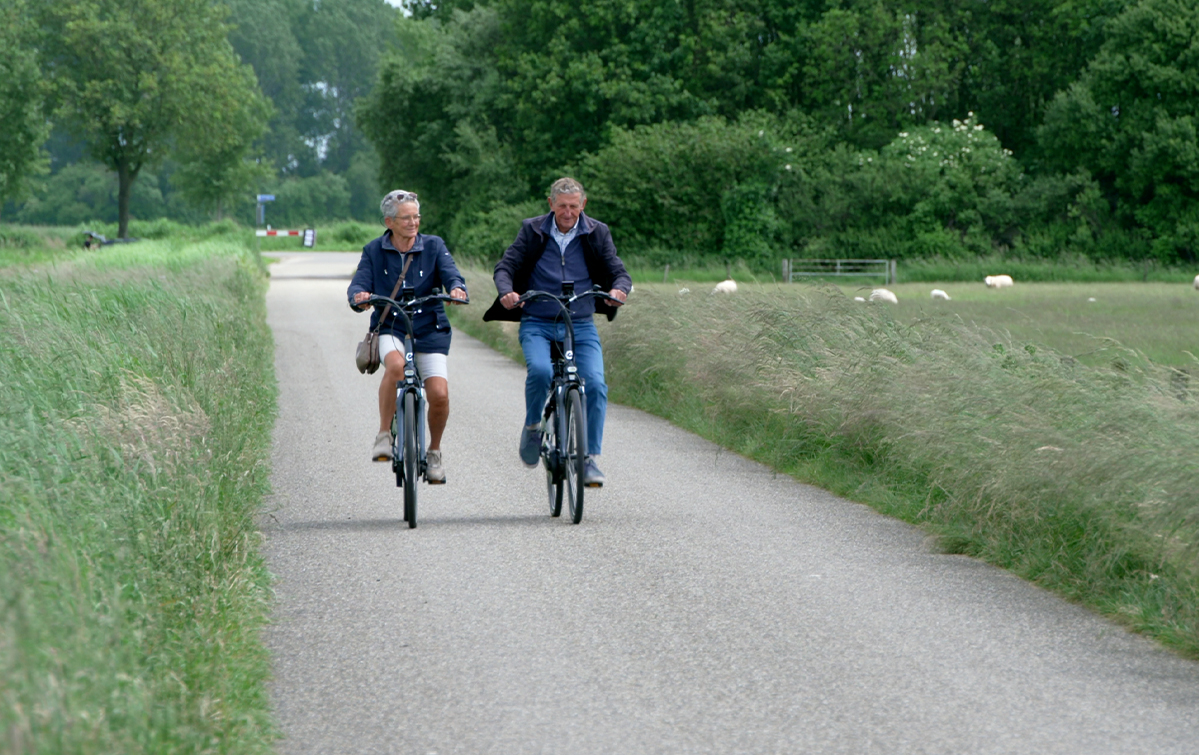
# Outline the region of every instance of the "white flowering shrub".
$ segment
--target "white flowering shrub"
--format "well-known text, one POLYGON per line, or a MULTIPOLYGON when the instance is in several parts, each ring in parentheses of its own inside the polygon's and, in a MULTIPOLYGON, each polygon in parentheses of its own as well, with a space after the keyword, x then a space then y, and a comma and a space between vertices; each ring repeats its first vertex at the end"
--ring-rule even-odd
MULTIPOLYGON (((947 244, 962 251, 989 252, 994 239, 1014 222, 1012 199, 1022 179, 1023 170, 1010 151, 1003 148, 998 139, 971 115, 964 120, 954 120, 949 124, 936 123, 902 132, 879 153, 880 168, 892 183, 898 203, 910 208, 907 218, 908 231, 925 238, 932 247, 926 252, 940 254, 952 253, 947 244)), ((864 154, 858 159, 862 169, 868 169, 871 156, 864 154)))

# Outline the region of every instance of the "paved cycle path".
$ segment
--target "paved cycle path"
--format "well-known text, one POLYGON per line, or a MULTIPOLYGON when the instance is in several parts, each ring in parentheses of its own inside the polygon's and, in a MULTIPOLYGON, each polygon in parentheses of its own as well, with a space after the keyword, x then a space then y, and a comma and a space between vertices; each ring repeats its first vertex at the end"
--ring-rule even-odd
MULTIPOLYGON (((268 295, 269 320, 276 339, 280 413, 275 435, 273 509, 262 519, 270 568, 278 576, 275 620, 266 637, 274 658, 273 697, 283 729, 282 753, 1102 753, 1199 753, 1199 667, 1006 573, 967 558, 933 554, 920 531, 739 458, 645 413, 610 406, 603 459, 609 487, 589 494, 581 526, 548 517, 543 474, 521 467, 515 446, 522 415, 523 369, 458 332, 450 358, 452 415, 444 447, 449 484, 421 489, 419 528, 407 530, 390 467, 366 460, 376 428, 377 377, 357 374, 351 355, 368 322, 344 304, 345 281, 306 276, 300 264, 290 279, 277 270, 268 295)), ((481 316, 492 295, 480 290, 471 309, 481 316)))

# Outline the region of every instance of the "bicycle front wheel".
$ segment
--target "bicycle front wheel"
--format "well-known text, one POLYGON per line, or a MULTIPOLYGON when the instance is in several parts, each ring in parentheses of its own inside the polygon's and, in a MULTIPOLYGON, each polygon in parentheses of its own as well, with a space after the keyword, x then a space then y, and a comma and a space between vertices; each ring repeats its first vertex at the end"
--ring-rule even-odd
POLYGON ((578 524, 583 516, 585 455, 585 419, 582 396, 577 389, 570 389, 567 394, 565 405, 565 443, 564 474, 572 523, 578 524))
POLYGON ((417 424, 416 395, 414 391, 409 391, 404 394, 403 403, 403 430, 404 436, 403 451, 404 489, 404 507, 405 519, 411 529, 417 527, 417 481, 419 464, 417 444, 417 424))
POLYGON ((548 500, 551 518, 560 516, 562 509, 564 489, 560 458, 561 459, 558 428, 559 414, 551 408, 545 423, 546 433, 543 440, 542 449, 542 462, 545 469, 548 500))

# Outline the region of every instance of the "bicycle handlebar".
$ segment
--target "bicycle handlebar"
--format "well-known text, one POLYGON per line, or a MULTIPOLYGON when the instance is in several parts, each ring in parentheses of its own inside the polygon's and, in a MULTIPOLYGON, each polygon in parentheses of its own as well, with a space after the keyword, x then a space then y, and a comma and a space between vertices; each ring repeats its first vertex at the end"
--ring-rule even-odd
POLYGON ((421 305, 429 301, 443 301, 461 305, 469 305, 469 297, 465 299, 458 299, 446 294, 433 294, 402 302, 380 295, 371 295, 364 303, 374 306, 380 306, 388 304, 405 311, 421 305))
POLYGON ((522 303, 536 299, 551 299, 558 303, 563 309, 569 309, 569 305, 578 300, 587 297, 603 298, 621 305, 622 302, 601 289, 594 288, 592 289, 569 296, 553 294, 549 292, 537 290, 530 290, 519 296, 518 303, 522 303))

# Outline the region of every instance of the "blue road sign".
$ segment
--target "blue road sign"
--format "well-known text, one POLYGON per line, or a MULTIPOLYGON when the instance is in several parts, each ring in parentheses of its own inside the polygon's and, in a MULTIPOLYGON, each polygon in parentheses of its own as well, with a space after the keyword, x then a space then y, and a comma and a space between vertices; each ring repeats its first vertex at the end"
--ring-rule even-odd
POLYGON ((268 194, 261 194, 257 195, 257 202, 264 202, 275 201, 275 196, 268 194))

